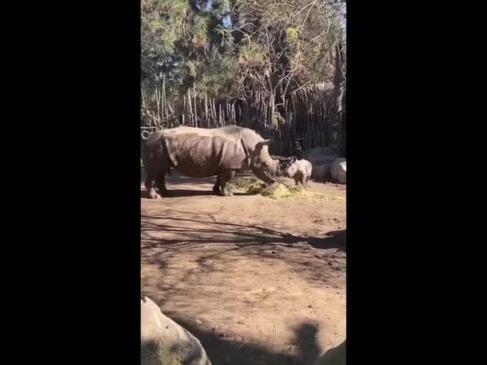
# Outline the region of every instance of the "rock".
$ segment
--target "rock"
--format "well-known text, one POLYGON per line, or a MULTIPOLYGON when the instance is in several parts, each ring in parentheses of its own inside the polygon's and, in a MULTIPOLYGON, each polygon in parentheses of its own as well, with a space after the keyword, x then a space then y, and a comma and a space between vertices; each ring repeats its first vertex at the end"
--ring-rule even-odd
POLYGON ((317 147, 310 150, 307 150, 304 155, 306 156, 305 158, 311 161, 320 162, 333 162, 334 159, 338 157, 335 151, 332 149, 328 147, 317 147))
POLYGON ((336 158, 331 167, 331 176, 333 180, 342 184, 346 184, 346 159, 342 158, 336 158))
POLYGON ((323 180, 328 181, 331 177, 331 170, 332 162, 321 163, 317 164, 312 162, 312 166, 313 166, 311 175, 312 179, 321 181, 323 180))
POLYGON ((310 150, 306 151, 305 158, 311 162, 313 167, 312 172, 312 178, 318 180, 329 179, 331 176, 331 167, 333 162, 338 156, 334 150, 328 147, 317 147, 310 150))
POLYGON ((346 340, 343 343, 336 347, 329 350, 323 355, 319 359, 315 365, 346 365, 346 340))
POLYGON ((166 316, 161 312, 159 307, 149 298, 145 297, 141 302, 141 365, 212 365, 206 353, 199 340, 188 331, 166 316))

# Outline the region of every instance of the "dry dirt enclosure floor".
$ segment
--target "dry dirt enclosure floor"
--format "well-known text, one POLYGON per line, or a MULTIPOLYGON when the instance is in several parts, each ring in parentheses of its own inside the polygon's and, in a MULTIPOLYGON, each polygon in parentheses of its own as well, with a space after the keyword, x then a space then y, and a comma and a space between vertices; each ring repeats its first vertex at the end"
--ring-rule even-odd
POLYGON ((225 364, 311 364, 324 352, 343 343, 346 337, 345 234, 345 187, 331 184, 312 183, 310 191, 322 193, 322 199, 272 199, 256 195, 237 194, 233 197, 219 197, 210 193, 215 179, 192 179, 171 175, 167 180, 167 188, 173 192, 170 197, 154 200, 146 199, 146 192, 142 187, 141 252, 142 265, 141 269, 142 293, 155 301, 165 314, 184 326, 200 339, 214 365, 225 364))

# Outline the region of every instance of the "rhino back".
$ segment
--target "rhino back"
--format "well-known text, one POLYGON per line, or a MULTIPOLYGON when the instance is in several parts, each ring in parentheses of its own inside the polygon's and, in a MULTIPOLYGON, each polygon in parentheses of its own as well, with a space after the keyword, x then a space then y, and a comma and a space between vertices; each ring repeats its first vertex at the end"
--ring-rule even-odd
POLYGON ((249 152, 253 152, 257 143, 265 140, 261 136, 254 131, 248 128, 239 127, 235 126, 230 126, 226 127, 220 128, 221 132, 228 137, 237 140, 242 140, 246 148, 249 152))
POLYGON ((169 133, 164 136, 169 156, 176 169, 185 175, 193 177, 202 177, 211 176, 217 174, 224 169, 241 169, 245 163, 246 156, 240 143, 220 135, 213 135, 210 133, 201 133, 198 131, 187 130, 185 134, 181 131, 174 133, 169 133))
POLYGON ((233 141, 239 144, 241 139, 249 152, 253 152, 257 143, 264 140, 261 136, 251 129, 232 125, 233 126, 228 126, 216 128, 201 128, 182 126, 164 130, 163 133, 166 136, 170 136, 190 134, 195 134, 204 137, 215 137, 219 136, 233 141))

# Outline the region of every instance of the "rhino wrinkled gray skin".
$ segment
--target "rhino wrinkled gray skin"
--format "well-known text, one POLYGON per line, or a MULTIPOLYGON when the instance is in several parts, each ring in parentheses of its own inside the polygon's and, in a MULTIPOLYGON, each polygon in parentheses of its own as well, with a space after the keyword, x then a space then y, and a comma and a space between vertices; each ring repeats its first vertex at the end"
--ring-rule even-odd
POLYGON ((232 179, 236 172, 250 170, 260 179, 269 184, 273 183, 278 169, 278 161, 271 158, 268 150, 269 140, 264 139, 251 129, 233 126, 209 129, 183 126, 151 133, 143 142, 142 151, 142 157, 146 173, 145 185, 151 199, 158 198, 158 193, 166 196, 165 176, 172 168, 186 176, 198 178, 204 177, 217 176, 217 181, 212 190, 216 193, 226 196, 233 195, 227 183, 232 179))

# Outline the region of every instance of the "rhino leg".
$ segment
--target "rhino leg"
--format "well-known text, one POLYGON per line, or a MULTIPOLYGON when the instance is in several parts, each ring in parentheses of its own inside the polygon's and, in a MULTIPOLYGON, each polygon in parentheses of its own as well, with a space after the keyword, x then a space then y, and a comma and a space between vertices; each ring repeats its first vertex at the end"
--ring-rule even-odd
POLYGON ((217 194, 221 193, 220 192, 220 178, 218 174, 217 179, 215 185, 213 187, 213 192, 217 194))
POLYGON ((233 196, 233 193, 230 188, 228 184, 228 183, 234 176, 236 171, 230 170, 222 173, 218 176, 218 180, 220 187, 221 190, 219 194, 223 196, 233 196))
POLYGON ((153 164, 147 164, 147 167, 145 181, 145 186, 148 192, 149 199, 158 199, 162 195, 167 195, 167 190, 165 184, 165 175, 168 169, 164 166, 160 166, 153 164))
POLYGON ((162 196, 166 196, 168 195, 168 191, 165 184, 165 173, 161 173, 157 178, 155 184, 155 185, 159 191, 159 192, 162 196))
POLYGON ((145 177, 144 182, 145 187, 148 192, 152 186, 153 182, 153 180, 148 177, 145 177))
POLYGON ((155 180, 151 177, 147 176, 145 179, 145 186, 148 193, 148 197, 151 199, 155 199, 159 198, 159 196, 156 191, 155 188, 155 180))

